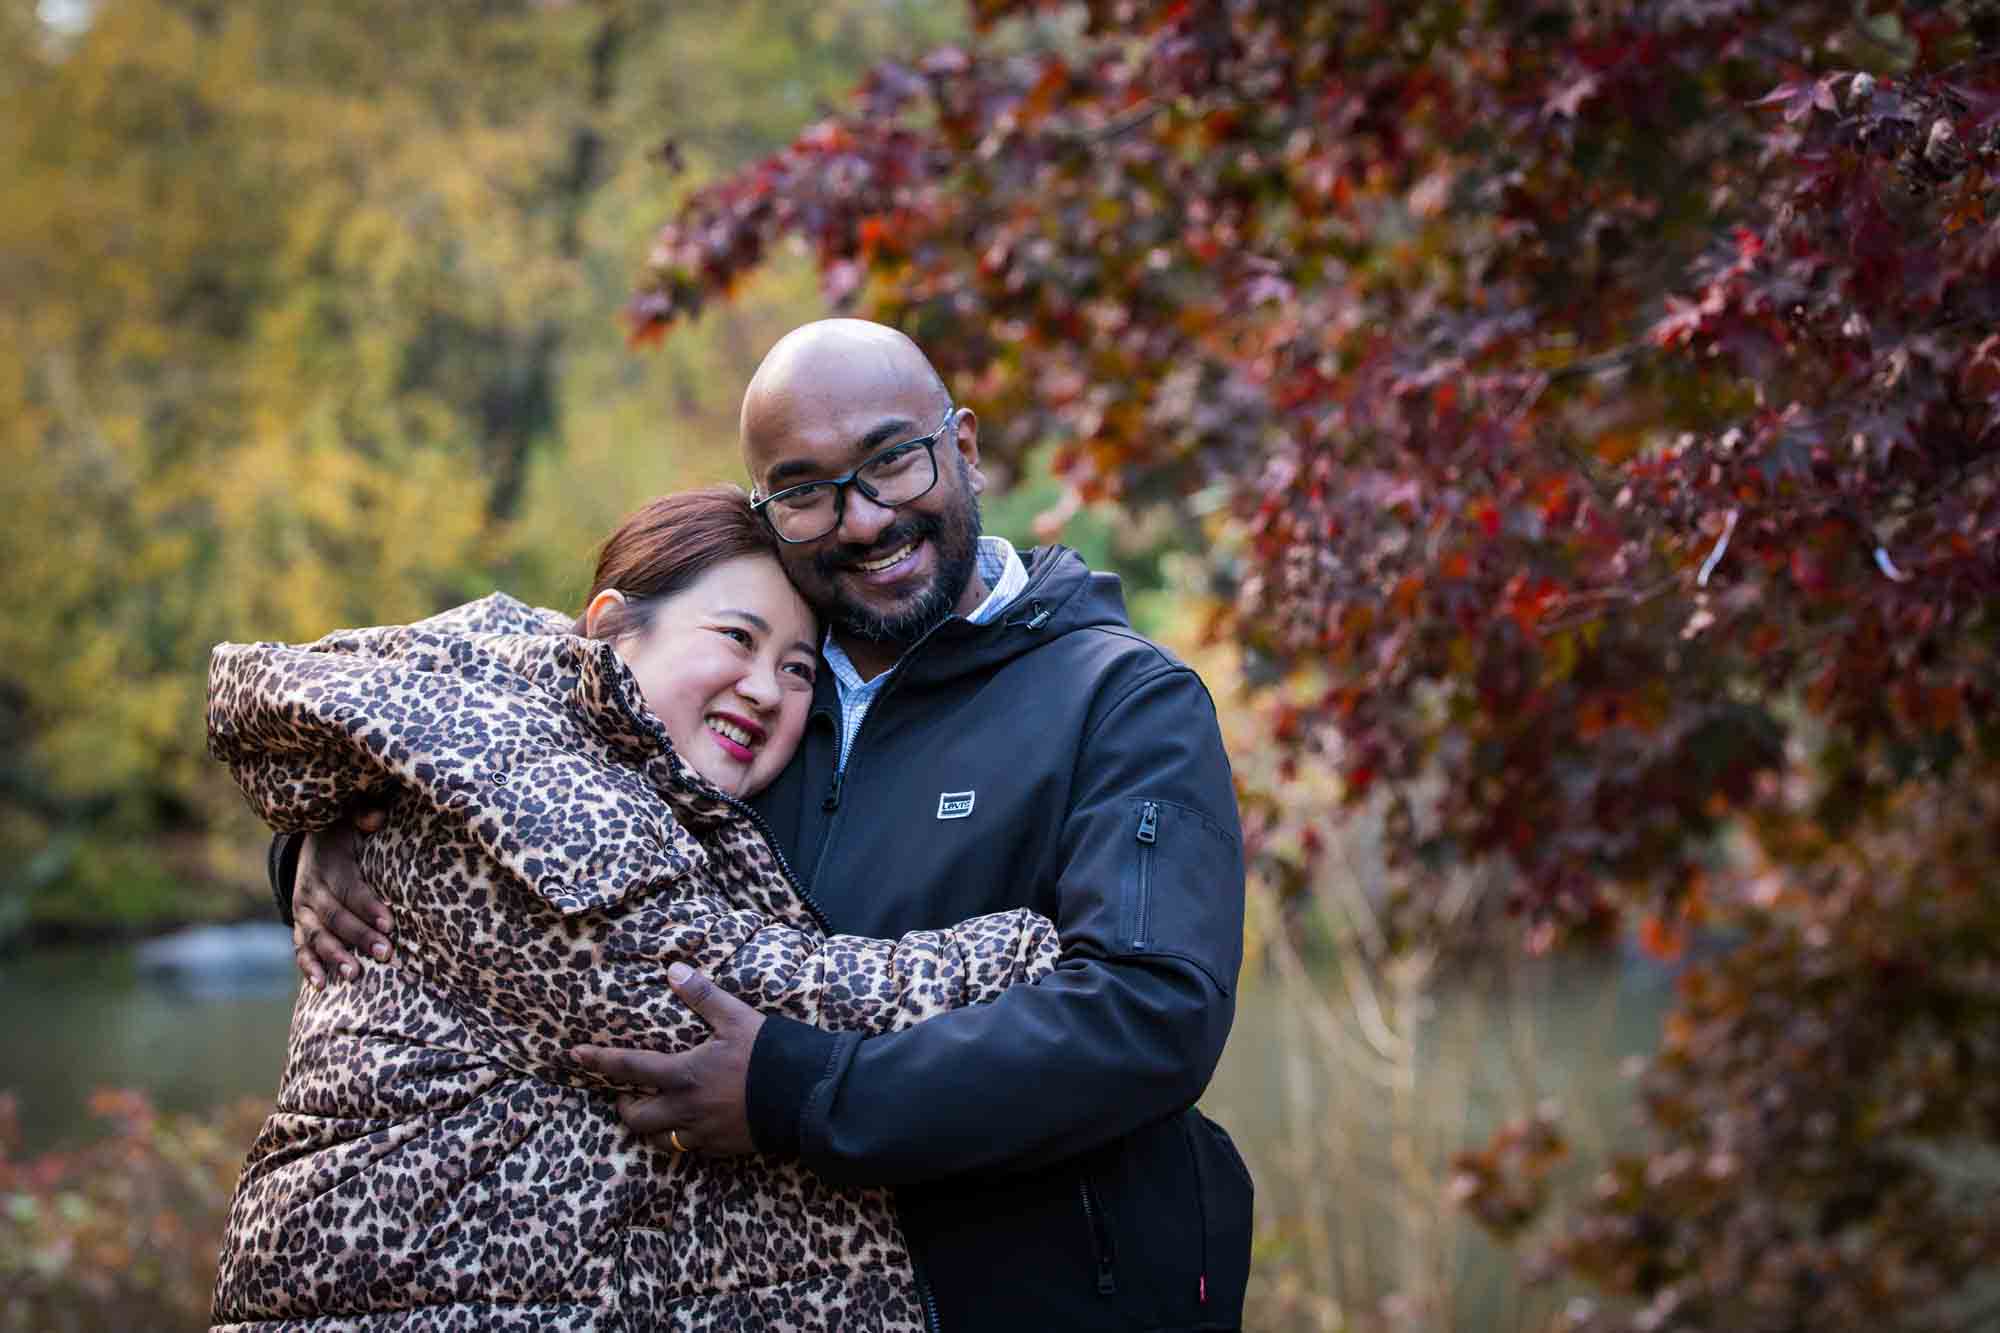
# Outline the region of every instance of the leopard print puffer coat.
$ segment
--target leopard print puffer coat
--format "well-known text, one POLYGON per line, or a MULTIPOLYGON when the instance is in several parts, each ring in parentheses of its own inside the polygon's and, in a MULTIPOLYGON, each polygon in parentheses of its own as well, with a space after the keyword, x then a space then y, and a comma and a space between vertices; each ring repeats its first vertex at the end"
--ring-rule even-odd
POLYGON ((924 1324, 912 1271, 887 1192, 831 1188, 791 1161, 673 1154, 633 1137, 616 1117, 612 1092, 565 1055, 577 1043, 683 1050, 705 1039, 706 1027, 667 988, 667 965, 684 960, 759 1008, 833 1029, 889 1032, 1043 975, 1057 956, 1051 923, 1021 910, 886 942, 824 934, 749 813, 683 765, 610 645, 568 636, 564 619, 497 595, 419 625, 339 632, 308 646, 220 645, 211 657, 208 740, 265 821, 282 830, 326 827, 365 794, 390 798, 387 829, 360 842, 360 869, 396 914, 397 957, 298 999, 277 1106, 251 1149, 230 1213, 213 1312, 224 1329, 920 1330, 924 1324))

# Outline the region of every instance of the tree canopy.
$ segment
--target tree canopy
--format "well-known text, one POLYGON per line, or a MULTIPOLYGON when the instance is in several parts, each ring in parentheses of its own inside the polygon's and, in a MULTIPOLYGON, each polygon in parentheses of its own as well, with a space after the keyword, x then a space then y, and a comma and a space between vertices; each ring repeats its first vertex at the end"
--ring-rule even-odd
MULTIPOLYGON (((1414 931, 1444 871, 1498 865, 1532 947, 1636 915, 1644 944, 1671 957, 1691 927, 1722 923, 1741 940, 1721 961, 1692 969, 1645 1086, 1651 1151, 1607 1166, 1597 1198, 1551 1253, 1621 1299, 1577 1325, 1658 1329, 1975 1328, 1979 1271, 2000 1255, 2000 1184, 1960 1165, 2000 1140, 2000 717, 1994 712, 2000 571, 2000 225, 1991 177, 2000 166, 2000 21, 1987 5, 1678 0, 1377 3, 978 0, 976 39, 870 73, 847 111, 806 126, 789 147, 694 194, 659 231, 627 313, 641 341, 705 310, 789 242, 813 254, 828 298, 915 335, 1004 452, 1047 442, 1076 497, 1174 511, 1209 545, 1216 635, 1241 644, 1253 678, 1278 701, 1270 737, 1291 766, 1336 769, 1349 807, 1379 809, 1414 931)), ((1503 1232, 1529 1221, 1557 1131, 1525 1122, 1460 1162, 1466 1204, 1503 1232)), ((1330 817, 1278 789, 1244 794, 1266 873, 1298 885, 1330 817)))
POLYGON ((655 209, 699 181, 781 142, 791 122, 846 86, 893 40, 963 24, 901 4, 480 2, 311 4, 98 0, 62 30, 42 23, 32 0, 0 0, 0 287, 0 560, 9 611, 0 624, 0 941, 21 918, 112 925, 244 909, 256 834, 227 780, 202 754, 199 720, 207 648, 219 639, 308 639, 336 626, 415 618, 500 584, 552 604, 581 595, 594 542, 646 494, 735 474, 735 399, 761 345, 814 308, 808 282, 783 277, 714 328, 645 366, 634 363, 615 318, 655 209))

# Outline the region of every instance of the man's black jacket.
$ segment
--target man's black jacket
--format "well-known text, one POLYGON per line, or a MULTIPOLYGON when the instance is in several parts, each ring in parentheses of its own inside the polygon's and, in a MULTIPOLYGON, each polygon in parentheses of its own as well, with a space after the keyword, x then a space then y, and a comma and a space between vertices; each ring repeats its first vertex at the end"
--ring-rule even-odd
POLYGON ((1054 974, 986 1005, 941 1016, 902 1033, 867 1039, 770 1018, 753 1052, 749 1089, 752 1131, 761 1150, 795 1154, 831 1181, 892 1186, 941 1331, 1233 1328, 1238 1324, 1249 1249, 1250 1181, 1226 1135, 1189 1108, 1209 1081, 1229 1029, 1241 949, 1244 876, 1233 786, 1209 696, 1193 671, 1129 629, 1115 577, 1092 574, 1071 551, 1055 547, 1029 554, 1030 583, 999 620, 981 627, 953 618, 908 653, 875 700, 836 781, 839 705, 825 671, 800 755, 755 803, 831 931, 888 937, 1025 905, 1056 921, 1065 954, 1054 974))

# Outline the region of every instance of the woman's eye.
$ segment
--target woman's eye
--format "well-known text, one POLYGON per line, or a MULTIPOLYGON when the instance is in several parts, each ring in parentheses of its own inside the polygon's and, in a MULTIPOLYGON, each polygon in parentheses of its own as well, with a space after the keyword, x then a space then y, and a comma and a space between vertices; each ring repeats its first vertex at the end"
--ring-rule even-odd
POLYGON ((784 668, 809 684, 815 679, 815 672, 811 666, 801 663, 791 663, 784 668))
POLYGON ((749 632, 743 629, 735 627, 720 627, 718 632, 744 646, 752 646, 753 640, 749 632))

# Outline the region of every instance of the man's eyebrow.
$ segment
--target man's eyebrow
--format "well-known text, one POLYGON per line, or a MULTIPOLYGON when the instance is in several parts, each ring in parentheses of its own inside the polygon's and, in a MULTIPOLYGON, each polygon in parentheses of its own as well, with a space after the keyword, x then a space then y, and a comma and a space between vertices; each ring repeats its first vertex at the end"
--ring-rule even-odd
MULTIPOLYGON (((858 459, 895 438, 914 438, 919 424, 909 418, 891 417, 880 422, 855 442, 850 451, 858 459)), ((793 459, 777 463, 767 473, 766 484, 773 493, 795 478, 807 477, 819 471, 819 465, 809 460, 793 459)))

